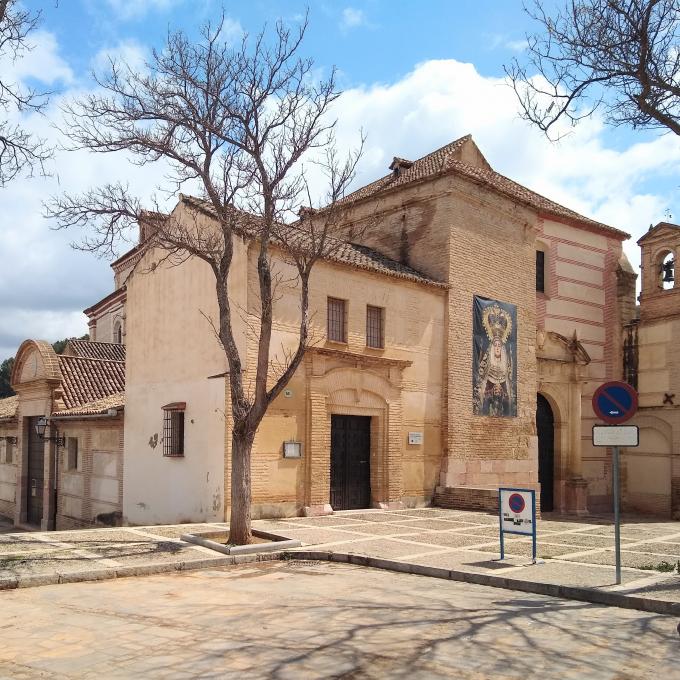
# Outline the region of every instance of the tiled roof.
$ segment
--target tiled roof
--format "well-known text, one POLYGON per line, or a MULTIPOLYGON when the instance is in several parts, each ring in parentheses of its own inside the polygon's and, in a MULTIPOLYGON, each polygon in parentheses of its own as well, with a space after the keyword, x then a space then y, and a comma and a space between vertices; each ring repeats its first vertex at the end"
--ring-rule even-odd
POLYGON ((409 184, 417 180, 434 175, 445 170, 451 157, 462 148, 465 143, 471 139, 471 135, 466 135, 413 162, 409 168, 403 166, 398 174, 391 173, 357 190, 341 199, 340 203, 354 202, 377 194, 384 190, 409 184))
POLYGON ((125 396, 124 392, 119 392, 98 400, 80 405, 75 407, 55 412, 53 415, 59 417, 66 416, 70 416, 74 417, 86 415, 98 415, 107 413, 110 409, 114 409, 118 410, 124 408, 125 400, 125 396))
MULTIPOLYGON (((431 278, 421 272, 390 258, 375 250, 363 245, 342 241, 338 239, 328 238, 329 252, 325 259, 364 270, 444 288, 448 285, 431 278)), ((247 237, 256 238, 258 231, 256 223, 259 218, 244 213, 235 230, 247 237)), ((215 213, 211 205, 205 201, 192 196, 182 196, 181 200, 198 209, 214 217, 215 213)), ((279 229, 287 229, 294 230, 295 226, 287 225, 280 225, 279 229)))
POLYGON ((99 359, 114 361, 125 361, 125 346, 122 344, 81 340, 69 340, 65 353, 70 355, 88 358, 99 359))
POLYGON ((408 266, 391 259, 379 252, 363 245, 352 243, 341 243, 326 259, 361 269, 375 272, 444 288, 449 287, 444 283, 436 280, 408 266))
POLYGON ((8 397, 0 400, 0 420, 15 418, 18 407, 18 396, 14 396, 8 397))
POLYGON ((627 233, 579 214, 521 185, 489 168, 473 166, 463 162, 456 157, 465 143, 471 141, 471 135, 467 135, 415 161, 409 168, 403 167, 399 173, 391 173, 353 192, 342 199, 341 203, 350 203, 379 195, 380 193, 440 174, 455 173, 483 185, 496 192, 523 203, 542 213, 546 213, 571 220, 603 230, 624 238, 630 238, 627 233))
POLYGON ((69 409, 102 399, 116 393, 123 392, 125 388, 125 363, 121 361, 114 361, 77 356, 59 355, 58 359, 62 377, 62 390, 64 406, 69 409))

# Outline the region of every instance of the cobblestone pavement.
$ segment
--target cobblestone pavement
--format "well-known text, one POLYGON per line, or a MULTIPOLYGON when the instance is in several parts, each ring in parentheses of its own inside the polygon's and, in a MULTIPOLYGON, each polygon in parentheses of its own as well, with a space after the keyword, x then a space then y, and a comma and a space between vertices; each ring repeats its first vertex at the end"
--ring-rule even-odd
POLYGON ((305 545, 334 552, 360 554, 431 566, 507 576, 534 581, 580 586, 604 587, 637 594, 648 593, 656 598, 680 601, 680 575, 677 571, 677 563, 680 559, 680 522, 647 520, 637 517, 624 517, 622 535, 623 586, 615 586, 614 526, 607 517, 571 518, 547 516, 538 522, 538 564, 531 564, 531 538, 506 535, 506 561, 499 562, 498 516, 494 514, 433 508, 423 508, 402 511, 347 511, 328 516, 255 521, 254 527, 301 540, 305 545), (658 571, 659 567, 669 569, 674 566, 675 572, 658 571))
POLYGON ((295 561, 266 563, 92 583, 65 584, 0 593, 3 629, 0 650, 0 678, 49 680, 119 678, 273 678, 283 680, 321 678, 461 678, 628 679, 677 677, 680 641, 674 629, 678 622, 668 617, 346 565, 295 561))

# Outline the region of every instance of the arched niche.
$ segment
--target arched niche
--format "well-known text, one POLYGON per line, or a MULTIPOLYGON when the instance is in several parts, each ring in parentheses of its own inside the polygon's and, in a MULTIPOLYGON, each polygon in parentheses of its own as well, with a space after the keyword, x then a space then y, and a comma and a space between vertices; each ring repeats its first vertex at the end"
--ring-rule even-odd
POLYGON ((21 384, 37 380, 60 381, 61 377, 56 353, 49 342, 41 340, 26 340, 21 345, 16 355, 10 380, 11 385, 15 388, 21 384))

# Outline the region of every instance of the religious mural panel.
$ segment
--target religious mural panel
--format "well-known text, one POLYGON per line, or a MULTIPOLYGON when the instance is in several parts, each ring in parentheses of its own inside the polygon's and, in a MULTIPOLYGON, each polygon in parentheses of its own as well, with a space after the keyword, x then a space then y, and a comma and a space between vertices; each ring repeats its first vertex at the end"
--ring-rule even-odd
POLYGON ((473 302, 473 414, 480 415, 508 417, 517 416, 517 396, 516 392, 517 378, 517 338, 516 305, 475 296, 473 302))

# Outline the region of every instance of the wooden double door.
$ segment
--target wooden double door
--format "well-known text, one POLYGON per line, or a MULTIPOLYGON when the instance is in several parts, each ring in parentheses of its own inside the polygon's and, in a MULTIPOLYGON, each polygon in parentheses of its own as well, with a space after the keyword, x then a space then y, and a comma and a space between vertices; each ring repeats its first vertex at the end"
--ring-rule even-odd
POLYGON ((331 415, 331 479, 330 500, 333 510, 343 510, 369 508, 371 501, 370 474, 370 428, 371 418, 363 416, 331 415))

